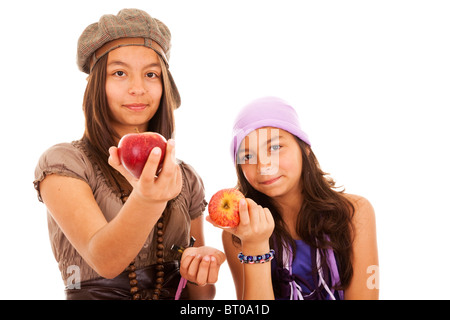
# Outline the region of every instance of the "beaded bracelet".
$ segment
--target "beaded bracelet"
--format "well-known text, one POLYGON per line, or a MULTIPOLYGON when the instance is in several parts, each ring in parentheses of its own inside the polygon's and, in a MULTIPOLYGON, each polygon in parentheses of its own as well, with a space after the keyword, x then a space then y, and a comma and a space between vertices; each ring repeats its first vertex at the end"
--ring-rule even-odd
POLYGON ((270 252, 262 255, 252 256, 247 256, 242 253, 242 252, 238 254, 238 259, 239 259, 241 263, 251 264, 255 264, 268 262, 272 260, 274 257, 275 251, 271 248, 270 252))

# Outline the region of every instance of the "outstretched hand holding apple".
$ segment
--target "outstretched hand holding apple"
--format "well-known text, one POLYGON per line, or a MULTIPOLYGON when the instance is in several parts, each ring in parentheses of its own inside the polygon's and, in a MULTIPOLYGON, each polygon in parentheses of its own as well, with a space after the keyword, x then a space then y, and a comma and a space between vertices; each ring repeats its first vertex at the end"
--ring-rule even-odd
POLYGON ((242 242, 246 244, 257 244, 268 240, 272 234, 274 229, 274 221, 271 213, 268 209, 256 204, 251 198, 245 198, 241 192, 236 189, 223 189, 213 195, 208 206, 209 216, 206 217, 206 220, 216 226, 239 237, 242 242))
POLYGON ((182 182, 181 171, 175 159, 175 141, 171 138, 166 143, 164 138, 160 134, 147 132, 143 133, 129 134, 124 136, 119 143, 119 148, 113 146, 109 150, 110 156, 108 161, 110 165, 118 171, 129 181, 133 188, 133 192, 146 201, 157 201, 162 202, 170 200, 174 198, 181 192, 182 182))
POLYGON ((232 228, 237 226, 240 222, 239 211, 239 201, 245 198, 243 194, 237 189, 233 188, 219 190, 219 191, 214 194, 209 202, 208 206, 209 216, 214 224, 223 228, 230 227, 232 228))
POLYGON ((163 136, 155 132, 145 132, 143 133, 130 133, 123 136, 118 143, 118 154, 122 164, 135 178, 139 179, 140 175, 141 175, 147 160, 152 150, 157 146, 161 151, 161 156, 158 164, 158 168, 156 174, 158 174, 162 168, 163 163, 165 156, 167 141, 163 136))

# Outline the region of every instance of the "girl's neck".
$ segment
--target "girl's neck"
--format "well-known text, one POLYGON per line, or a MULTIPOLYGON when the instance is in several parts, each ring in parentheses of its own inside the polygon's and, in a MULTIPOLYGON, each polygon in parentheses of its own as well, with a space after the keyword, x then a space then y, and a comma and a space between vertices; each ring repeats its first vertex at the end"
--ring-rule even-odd
MULTIPOLYGON (((147 128, 146 125, 142 125, 138 126, 116 126, 115 131, 120 135, 118 136, 122 137, 127 134, 132 133, 141 133, 146 132, 147 128)), ((120 139, 116 139, 116 145, 117 145, 120 139)))
POLYGON ((303 203, 303 194, 299 193, 293 196, 288 196, 280 198, 274 198, 278 206, 280 214, 292 238, 296 240, 300 238, 299 237, 296 230, 298 217, 303 203))

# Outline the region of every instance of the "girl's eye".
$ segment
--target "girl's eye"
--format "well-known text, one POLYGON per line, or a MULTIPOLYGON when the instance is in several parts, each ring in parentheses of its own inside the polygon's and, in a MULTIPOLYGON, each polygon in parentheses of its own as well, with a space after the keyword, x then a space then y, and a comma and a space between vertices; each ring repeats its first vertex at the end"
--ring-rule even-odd
POLYGON ((270 151, 277 151, 282 147, 279 145, 273 145, 270 147, 270 151))
POLYGON ((126 74, 122 71, 118 71, 114 72, 114 76, 115 75, 119 77, 122 77, 126 74))
POLYGON ((157 76, 155 73, 151 72, 149 73, 148 73, 145 75, 149 78, 156 78, 157 76))
POLYGON ((241 157, 241 162, 239 163, 247 163, 254 157, 250 154, 247 154, 241 157))

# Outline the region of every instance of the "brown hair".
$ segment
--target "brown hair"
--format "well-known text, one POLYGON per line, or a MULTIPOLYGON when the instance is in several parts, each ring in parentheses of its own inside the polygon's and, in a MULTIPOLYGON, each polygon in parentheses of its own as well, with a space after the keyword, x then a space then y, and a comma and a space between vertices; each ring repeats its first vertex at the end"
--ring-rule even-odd
MULTIPOLYGON (((323 257, 324 250, 331 247, 334 251, 339 268, 340 284, 336 289, 345 289, 349 284, 353 274, 352 259, 353 226, 351 221, 354 213, 354 206, 343 194, 344 190, 337 192, 334 180, 321 170, 319 163, 309 145, 297 138, 296 139, 302 154, 302 170, 301 179, 303 202, 297 217, 296 230, 299 237, 311 247, 320 249, 323 257)), ((295 253, 296 245, 285 224, 275 202, 269 197, 253 188, 246 179, 240 165, 237 165, 238 187, 246 197, 251 198, 260 205, 269 209, 274 217, 275 225, 274 232, 270 240, 272 248, 276 242, 279 249, 283 245, 289 245, 295 253)), ((278 265, 282 268, 282 251, 277 249, 276 256, 278 265)), ((321 263, 326 263, 324 258, 321 263)), ((240 240, 234 238, 235 242, 240 240)))
MULTIPOLYGON (((105 85, 106 81, 106 73, 107 59, 108 55, 104 55, 97 63, 91 72, 89 77, 84 96, 83 105, 83 109, 85 117, 85 130, 82 140, 92 161, 102 172, 110 186, 119 194, 123 194, 127 195, 131 192, 132 188, 126 179, 117 171, 108 164, 109 152, 110 147, 116 145, 116 141, 121 138, 111 125, 112 115, 107 100, 105 85)), ((162 71, 163 92, 158 110, 149 122, 147 130, 160 133, 167 139, 172 138, 175 129, 174 114, 173 110, 178 107, 180 102, 175 94, 176 88, 172 88, 170 79, 170 75, 162 58, 158 55, 162 71)))

